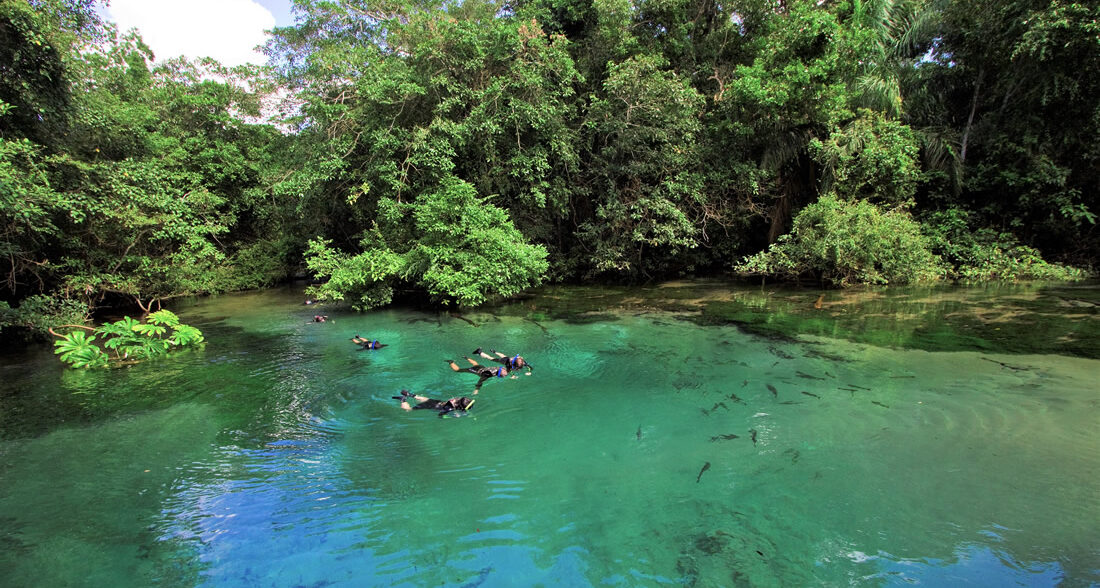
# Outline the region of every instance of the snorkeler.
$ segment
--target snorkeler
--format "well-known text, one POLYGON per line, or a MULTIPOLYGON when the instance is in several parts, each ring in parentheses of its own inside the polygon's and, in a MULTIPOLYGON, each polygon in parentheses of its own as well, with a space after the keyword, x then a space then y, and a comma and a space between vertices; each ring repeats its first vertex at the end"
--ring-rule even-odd
POLYGON ((373 340, 361 337, 361 336, 357 334, 350 340, 360 346, 361 346, 361 350, 377 350, 388 345, 380 343, 377 339, 373 340))
POLYGON ((329 317, 326 315, 315 315, 313 318, 312 322, 317 323, 322 323, 327 321, 329 317))
POLYGON ((474 403, 476 400, 465 397, 451 398, 445 401, 412 394, 407 390, 401 390, 401 396, 393 396, 392 398, 401 401, 401 409, 408 411, 423 409, 430 409, 438 411, 440 417, 451 415, 456 417, 464 415, 474 403), (410 405, 409 400, 414 399, 417 403, 416 405, 410 405))
POLYGON ((493 349, 489 349, 496 357, 490 355, 483 352, 479 346, 473 353, 491 361, 503 364, 511 373, 524 368, 528 369, 525 375, 531 375, 533 368, 522 356, 518 355, 510 357, 493 349))
POLYGON ((446 360, 449 364, 452 370, 458 372, 462 371, 472 373, 478 375, 479 379, 475 387, 473 394, 478 394, 480 388, 485 381, 493 377, 502 378, 508 376, 508 371, 505 367, 493 368, 480 365, 473 359, 467 356, 463 356, 466 360, 472 364, 471 367, 465 368, 460 367, 457 363, 452 360, 446 360))

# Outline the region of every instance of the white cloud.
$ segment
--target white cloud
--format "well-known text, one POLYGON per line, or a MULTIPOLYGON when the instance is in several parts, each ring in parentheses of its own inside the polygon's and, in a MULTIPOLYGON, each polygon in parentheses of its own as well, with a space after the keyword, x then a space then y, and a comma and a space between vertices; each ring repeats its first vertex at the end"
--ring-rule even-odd
POLYGON ((109 17, 123 32, 136 27, 144 40, 152 49, 158 61, 184 55, 189 58, 212 57, 226 65, 239 65, 245 63, 264 63, 265 57, 252 49, 266 41, 263 30, 275 27, 275 18, 269 10, 251 0, 111 0, 107 10, 109 17))

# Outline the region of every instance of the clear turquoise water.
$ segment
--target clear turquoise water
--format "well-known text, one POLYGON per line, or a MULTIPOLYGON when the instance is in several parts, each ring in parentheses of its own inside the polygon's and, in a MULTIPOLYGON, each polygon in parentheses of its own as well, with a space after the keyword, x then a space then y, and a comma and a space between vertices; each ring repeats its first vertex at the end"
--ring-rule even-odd
POLYGON ((4 359, 0 369, 0 586, 897 586, 1100 586, 1100 415, 1099 290, 1018 288, 828 293, 820 310, 812 307, 818 291, 736 290, 715 282, 627 290, 548 288, 522 301, 461 316, 395 309, 360 315, 329 308, 330 323, 308 323, 317 308, 301 306, 301 291, 286 289, 199 300, 177 309, 209 339, 204 349, 132 367, 94 372, 65 371, 46 349, 4 359), (467 418, 441 419, 428 411, 402 412, 390 397, 405 388, 440 399, 471 393, 476 376, 450 371, 445 363, 481 346, 524 355, 536 366, 533 376, 486 382, 467 418), (390 344, 380 351, 360 352, 348 339, 358 333, 390 344))

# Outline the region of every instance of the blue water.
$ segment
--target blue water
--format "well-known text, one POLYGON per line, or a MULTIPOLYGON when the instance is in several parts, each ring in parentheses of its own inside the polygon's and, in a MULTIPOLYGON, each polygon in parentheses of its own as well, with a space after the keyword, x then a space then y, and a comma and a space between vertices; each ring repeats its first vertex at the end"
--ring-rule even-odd
MULTIPOLYGON (((208 336, 205 348, 126 368, 84 373, 65 369, 45 349, 4 361, 0 391, 0 586, 508 586, 1093 586, 1100 585, 1098 359, 1061 351, 1026 328, 1008 338, 1032 337, 1041 354, 954 345, 947 352, 906 344, 844 322, 825 337, 818 315, 805 334, 784 323, 787 336, 713 318, 688 286, 676 302, 652 304, 633 298, 598 302, 588 292, 551 289, 515 305, 459 315, 397 309, 361 314, 326 307, 332 321, 315 325, 299 291, 287 289, 199 300, 177 310, 208 336), (391 398, 403 388, 439 399, 472 394, 477 377, 446 367, 477 347, 524 354, 535 367, 532 375, 486 382, 468 416, 442 419, 429 411, 403 412, 391 398), (379 351, 360 351, 348 340, 356 333, 390 344, 379 351), (559 313, 572 294, 593 306, 559 313)), ((1072 329, 1073 350, 1088 349, 1097 330, 1096 314, 1083 311, 1072 329)), ((994 311, 989 330, 1012 330, 1014 314, 994 311)), ((939 317, 925 329, 944 339, 952 328, 939 317)), ((825 310, 839 316, 862 308, 851 302, 825 310)), ((702 296, 734 299, 711 288, 702 296)))

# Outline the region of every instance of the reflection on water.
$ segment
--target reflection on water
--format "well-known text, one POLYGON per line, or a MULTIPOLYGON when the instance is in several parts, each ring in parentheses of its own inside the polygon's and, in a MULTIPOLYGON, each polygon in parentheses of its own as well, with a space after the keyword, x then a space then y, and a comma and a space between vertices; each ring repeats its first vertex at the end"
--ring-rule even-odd
POLYGON ((1039 287, 828 292, 817 309, 818 291, 744 290, 708 281, 639 289, 547 288, 524 300, 460 315, 395 309, 359 315, 326 308, 331 322, 314 325, 298 291, 279 290, 201 300, 179 309, 182 319, 203 329, 209 341, 203 349, 124 369, 94 372, 64 371, 47 350, 4 364, 0 397, 0 583, 6 586, 103 585, 353 586, 682 585, 716 586, 865 585, 1094 585, 1100 581, 1095 473, 1100 465, 1097 288, 1039 287), (524 354, 536 366, 533 375, 487 381, 467 418, 441 419, 428 411, 402 412, 390 397, 403 388, 438 398, 471 394, 475 379, 445 366, 477 347, 524 354), (349 340, 357 333, 390 345, 362 353, 349 340))

